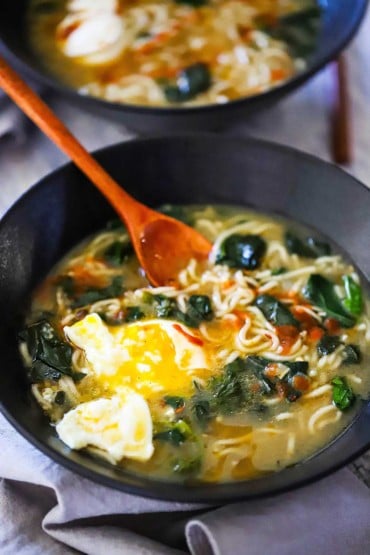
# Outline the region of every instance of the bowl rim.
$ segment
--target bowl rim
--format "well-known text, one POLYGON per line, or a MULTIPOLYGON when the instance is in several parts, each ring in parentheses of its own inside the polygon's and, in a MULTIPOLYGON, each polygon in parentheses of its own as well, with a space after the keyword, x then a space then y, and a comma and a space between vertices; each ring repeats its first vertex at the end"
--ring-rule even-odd
POLYGON ((304 83, 336 57, 348 45, 355 35, 364 19, 370 0, 358 0, 357 11, 353 16, 352 24, 343 35, 339 37, 331 51, 321 56, 312 64, 308 64, 307 68, 297 73, 287 80, 262 92, 232 100, 222 104, 213 103, 202 105, 180 107, 152 106, 114 102, 89 95, 83 95, 71 87, 62 83, 46 71, 42 70, 36 63, 25 61, 10 48, 4 39, 0 34, 0 47, 11 62, 17 65, 25 74, 62 95, 72 100, 86 102, 86 106, 91 109, 99 107, 117 113, 124 112, 155 116, 168 115, 179 117, 202 113, 211 113, 217 110, 229 110, 240 107, 249 103, 251 106, 258 103, 273 101, 274 97, 292 91, 304 83))
MULTIPOLYGON (((361 455, 370 447, 370 401, 362 401, 354 417, 343 430, 321 449, 306 459, 278 472, 268 474, 268 477, 276 476, 276 483, 270 488, 258 488, 264 478, 231 482, 223 484, 205 483, 189 485, 157 479, 152 480, 145 477, 121 473, 122 479, 112 477, 86 466, 55 449, 24 427, 12 413, 4 405, 0 394, 0 411, 9 423, 30 443, 50 459, 84 478, 112 489, 139 496, 183 503, 206 503, 212 505, 231 503, 237 501, 264 498, 287 492, 310 484, 324 478, 348 464, 361 455), (289 483, 278 484, 279 477, 301 468, 330 447, 343 439, 353 428, 366 430, 366 439, 357 440, 358 444, 355 449, 343 456, 338 456, 322 469, 314 470, 308 475, 294 477, 289 483), (257 484, 257 491, 252 489, 257 484), (139 483, 134 482, 138 478, 139 483)), ((370 196, 370 188, 347 172, 334 164, 292 147, 261 139, 220 136, 214 133, 199 133, 189 132, 173 135, 138 138, 113 144, 94 151, 92 155, 99 157, 113 150, 119 150, 132 143, 138 146, 142 144, 184 140, 199 141, 234 142, 246 148, 250 145, 258 146, 267 152, 271 151, 287 153, 297 159, 305 160, 319 168, 330 166, 331 170, 339 174, 345 174, 352 182, 354 187, 362 187, 370 196)), ((37 191, 50 185, 51 181, 74 168, 74 163, 68 162, 43 177, 25 192, 13 203, 0 220, 0 233, 8 218, 21 206, 27 203, 29 198, 37 191)), ((99 461, 99 467, 106 467, 111 471, 115 468, 99 461)))

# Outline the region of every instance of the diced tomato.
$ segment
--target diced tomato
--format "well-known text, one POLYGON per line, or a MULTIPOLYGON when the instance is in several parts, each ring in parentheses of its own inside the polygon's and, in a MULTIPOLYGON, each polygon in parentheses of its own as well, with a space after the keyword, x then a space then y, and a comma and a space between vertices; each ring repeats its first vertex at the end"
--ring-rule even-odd
POLYGON ((309 378, 303 375, 294 375, 292 379, 292 385, 296 390, 301 391, 305 391, 309 388, 310 384, 310 382, 309 378))
POLYGON ((325 327, 329 333, 330 334, 336 334, 340 331, 341 327, 339 323, 336 319, 332 318, 327 318, 326 320, 325 318, 324 325, 325 327))
POLYGON ((299 329, 292 325, 284 325, 282 326, 276 326, 275 329, 281 345, 282 349, 282 354, 284 355, 289 354, 292 347, 296 341, 299 335, 299 329))
POLYGON ((324 334, 325 332, 321 327, 317 326, 312 326, 314 327, 310 328, 307 330, 308 334, 308 340, 312 342, 315 342, 320 340, 324 334))

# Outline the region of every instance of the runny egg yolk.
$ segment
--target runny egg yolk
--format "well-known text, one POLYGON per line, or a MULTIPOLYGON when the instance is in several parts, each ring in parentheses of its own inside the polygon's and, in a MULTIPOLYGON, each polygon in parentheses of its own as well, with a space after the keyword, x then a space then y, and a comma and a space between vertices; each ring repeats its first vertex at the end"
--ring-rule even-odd
POLYGON ((84 351, 87 362, 87 370, 93 373, 99 385, 111 392, 122 386, 128 386, 147 398, 163 393, 168 394, 174 393, 181 394, 191 393, 194 378, 208 378, 210 371, 211 348, 196 331, 174 321, 154 319, 111 327, 107 326, 98 314, 92 313, 70 327, 65 327, 64 331, 67 337, 75 346, 84 351))

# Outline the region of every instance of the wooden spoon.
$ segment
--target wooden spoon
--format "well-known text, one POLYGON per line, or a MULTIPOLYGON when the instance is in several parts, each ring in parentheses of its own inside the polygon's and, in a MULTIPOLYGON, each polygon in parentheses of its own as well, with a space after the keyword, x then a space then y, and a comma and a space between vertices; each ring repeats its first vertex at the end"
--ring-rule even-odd
POLYGON ((80 169, 84 173, 109 201, 125 224, 132 241, 137 257, 149 280, 154 286, 174 285, 179 271, 184 268, 191 258, 199 260, 206 259, 212 245, 198 232, 181 222, 149 208, 129 195, 84 148, 61 121, 41 99, 0 56, 0 86, 19 107, 80 169))

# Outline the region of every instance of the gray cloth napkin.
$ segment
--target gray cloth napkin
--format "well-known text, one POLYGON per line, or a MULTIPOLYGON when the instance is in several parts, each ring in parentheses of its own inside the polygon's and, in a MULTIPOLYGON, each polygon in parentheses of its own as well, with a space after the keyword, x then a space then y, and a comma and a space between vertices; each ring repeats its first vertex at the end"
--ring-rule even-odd
POLYGON ((363 555, 370 552, 370 490, 346 468, 321 482, 290 493, 259 501, 239 503, 220 508, 203 505, 193 505, 145 499, 106 488, 76 475, 60 466, 35 449, 0 416, 0 443, 1 447, 0 466, 0 555, 37 555, 41 553, 59 555, 79 552, 91 555, 178 555, 190 552, 194 555, 298 555, 363 555))

